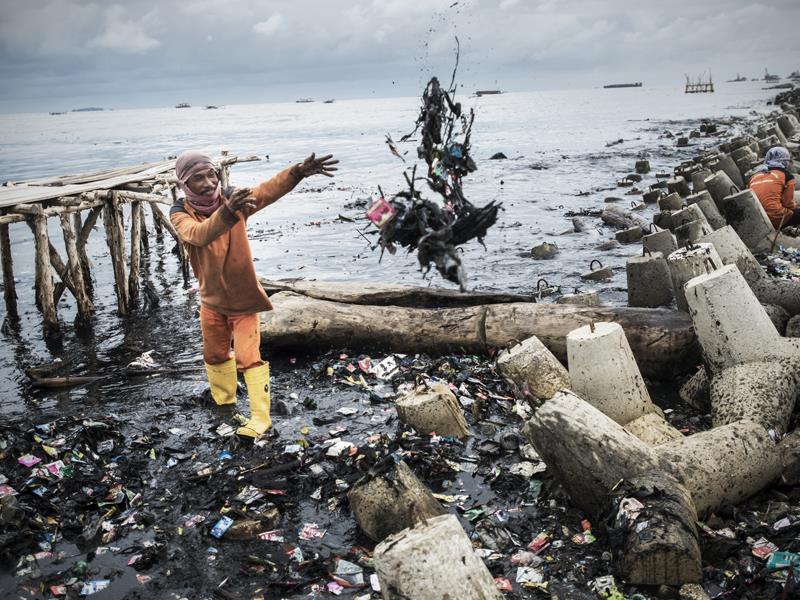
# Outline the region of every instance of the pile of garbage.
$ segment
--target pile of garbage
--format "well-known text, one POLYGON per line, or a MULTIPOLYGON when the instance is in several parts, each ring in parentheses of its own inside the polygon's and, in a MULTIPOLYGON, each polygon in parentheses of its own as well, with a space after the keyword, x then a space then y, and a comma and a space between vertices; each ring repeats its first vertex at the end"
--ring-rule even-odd
MULTIPOLYGON (((194 400, 166 402, 154 410, 98 417, 65 416, 44 422, 17 421, 0 428, 0 547, 6 575, 0 580, 9 597, 52 598, 87 596, 106 590, 116 596, 180 598, 203 595, 224 598, 331 598, 341 595, 364 600, 382 597, 373 559, 374 543, 357 528, 347 495, 364 476, 377 477, 402 459, 448 513, 456 515, 505 598, 622 598, 677 597, 677 590, 635 588, 613 579, 610 547, 603 523, 593 523, 570 503, 563 489, 552 480, 543 461, 518 431, 537 403, 532 399, 516 399, 488 359, 473 356, 357 355, 338 350, 307 362, 300 358, 275 367, 274 389, 276 434, 244 449, 233 434, 241 416, 194 400), (394 402, 422 385, 445 384, 462 408, 471 436, 462 438, 420 433, 399 422, 394 402)), ((800 487, 777 488, 706 520, 701 529, 709 597, 780 597, 779 590, 792 588, 800 553, 800 487)), ((663 390, 661 400, 669 423, 688 434, 706 426, 708 417, 676 402, 671 392, 663 390)))
POLYGON ((769 274, 775 277, 796 281, 800 281, 800 248, 788 248, 781 246, 776 251, 765 256, 763 261, 769 274))

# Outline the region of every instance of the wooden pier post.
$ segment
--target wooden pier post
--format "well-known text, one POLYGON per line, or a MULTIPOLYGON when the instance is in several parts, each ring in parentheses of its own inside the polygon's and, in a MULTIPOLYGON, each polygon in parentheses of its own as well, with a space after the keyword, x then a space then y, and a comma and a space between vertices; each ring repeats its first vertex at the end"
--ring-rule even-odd
POLYGON ((18 319, 17 296, 13 273, 13 262, 11 252, 9 229, 7 223, 0 225, 0 255, 2 262, 3 286, 5 303, 7 316, 13 319, 18 319))
POLYGON ((91 274, 91 262, 86 251, 86 244, 99 216, 103 210, 103 206, 97 206, 91 209, 80 227, 77 226, 81 219, 80 213, 75 213, 76 221, 76 231, 78 232, 77 246, 83 272, 85 286, 90 297, 93 297, 93 284, 91 274))
POLYGON ((83 273, 81 262, 78 251, 75 231, 70 221, 69 216, 65 213, 60 213, 59 218, 63 234, 68 263, 67 268, 70 278, 73 284, 73 294, 76 300, 79 316, 84 320, 88 319, 91 314, 94 310, 94 306, 87 293, 83 273))
POLYGON ((163 227, 156 214, 157 206, 153 203, 147 203, 150 205, 151 211, 153 218, 153 223, 157 242, 163 242, 164 237, 163 232, 163 227))
POLYGON ((128 282, 129 298, 132 305, 135 305, 138 300, 140 287, 139 283, 141 266, 141 255, 143 208, 140 201, 135 201, 131 203, 131 243, 130 268, 128 282))
POLYGON ((103 216, 106 233, 106 239, 110 252, 113 268, 117 300, 118 312, 121 316, 128 315, 130 306, 124 240, 124 230, 118 202, 115 191, 111 191, 109 201, 103 206, 103 216))
POLYGON ((35 263, 37 286, 36 294, 40 305, 46 327, 53 331, 58 331, 59 327, 54 292, 54 285, 51 270, 51 263, 49 253, 50 244, 47 226, 47 219, 40 205, 28 205, 25 212, 30 215, 28 221, 34 236, 35 250, 35 263))
MULTIPOLYGON (((185 286, 189 280, 189 266, 188 257, 182 241, 180 237, 171 222, 161 211, 155 204, 151 204, 154 215, 175 240, 177 244, 182 273, 185 286)), ((178 200, 175 187, 173 185, 170 189, 174 201, 178 200)))

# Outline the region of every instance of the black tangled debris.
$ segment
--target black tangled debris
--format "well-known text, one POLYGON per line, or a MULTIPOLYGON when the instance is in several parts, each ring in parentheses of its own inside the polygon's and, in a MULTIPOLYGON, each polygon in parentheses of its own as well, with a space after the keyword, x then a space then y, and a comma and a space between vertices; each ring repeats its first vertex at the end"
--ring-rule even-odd
MULTIPOLYGON (((382 257, 384 249, 394 253, 398 244, 410 252, 416 249, 420 265, 426 274, 434 264, 441 275, 451 282, 458 283, 463 292, 466 288, 466 275, 457 247, 475 238, 482 244, 487 231, 496 221, 501 204, 493 201, 482 207, 477 207, 464 196, 461 179, 478 168, 470 155, 470 137, 475 115, 472 109, 465 115, 460 103, 453 101, 455 93, 454 81, 446 91, 435 76, 428 83, 422 96, 422 106, 414 130, 401 138, 401 142, 407 141, 417 133, 422 133, 417 155, 428 165, 426 177, 417 177, 417 165, 404 173, 408 189, 399 192, 388 202, 394 210, 394 217, 381 227, 379 242, 382 257), (423 198, 416 183, 423 179, 430 189, 442 198, 436 201, 423 198)), ((392 153, 404 160, 391 138, 387 135, 387 143, 392 153)))

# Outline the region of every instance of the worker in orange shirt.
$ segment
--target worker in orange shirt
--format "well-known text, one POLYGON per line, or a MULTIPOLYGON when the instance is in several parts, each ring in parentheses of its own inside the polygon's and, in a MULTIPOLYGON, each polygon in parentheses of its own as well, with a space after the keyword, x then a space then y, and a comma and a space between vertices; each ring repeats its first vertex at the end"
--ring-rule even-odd
POLYGON ((304 161, 288 168, 252 189, 221 189, 218 170, 208 156, 195 151, 186 151, 176 160, 176 175, 185 198, 174 203, 170 211, 170 218, 186 248, 190 262, 200 287, 200 324, 202 333, 204 360, 213 399, 218 406, 236 404, 237 370, 243 373, 248 393, 251 417, 245 425, 237 429, 237 435, 255 439, 271 428, 269 364, 262 360, 260 353, 259 313, 273 308, 256 275, 246 229, 247 219, 254 213, 273 203, 289 192, 305 177, 318 174, 332 177, 337 168, 331 154, 317 159, 313 154, 304 161))
POLYGON ((789 151, 785 148, 778 146, 768 149, 764 162, 759 171, 750 178, 749 187, 757 196, 774 227, 778 230, 785 226, 800 225, 800 212, 794 199, 795 181, 793 174, 788 170, 792 160, 789 151))

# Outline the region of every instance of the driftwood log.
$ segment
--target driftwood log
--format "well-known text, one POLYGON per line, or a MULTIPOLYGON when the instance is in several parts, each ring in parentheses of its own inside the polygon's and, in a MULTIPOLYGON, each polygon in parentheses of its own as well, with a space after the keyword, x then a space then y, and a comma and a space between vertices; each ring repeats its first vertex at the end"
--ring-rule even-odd
POLYGON ((314 299, 291 292, 280 292, 271 297, 275 310, 263 314, 261 330, 263 343, 270 347, 289 347, 314 349, 350 347, 388 351, 446 354, 450 352, 483 353, 493 348, 505 347, 535 335, 560 360, 566 360, 566 336, 571 330, 594 321, 615 321, 622 326, 643 374, 652 377, 667 377, 675 370, 696 364, 697 352, 694 333, 687 316, 672 310, 617 307, 591 307, 527 303, 493 304, 441 309, 426 309, 355 304, 314 299))
POLYGON ((440 308, 523 302, 536 302, 536 295, 530 295, 474 291, 466 292, 444 288, 414 286, 385 283, 363 283, 325 282, 300 279, 272 280, 259 278, 261 285, 269 296, 282 291, 288 291, 312 298, 349 304, 383 306, 400 306, 414 308, 440 308))

